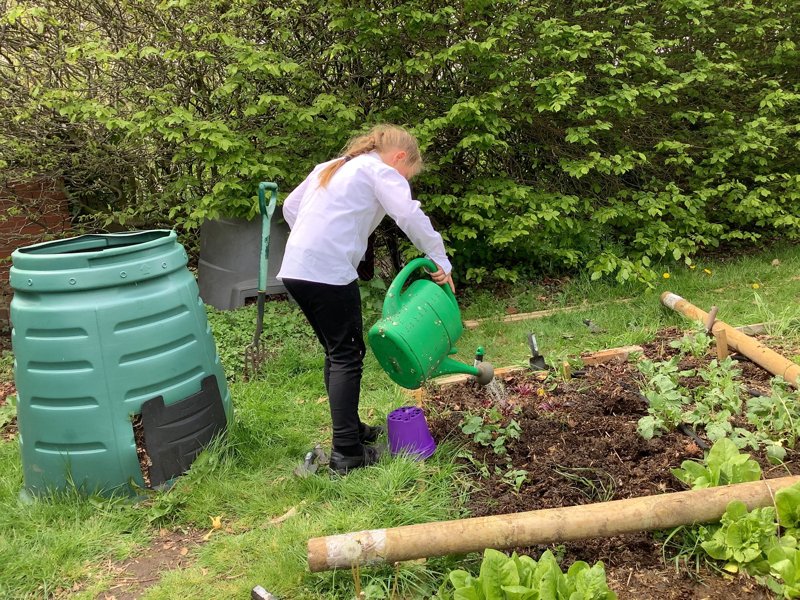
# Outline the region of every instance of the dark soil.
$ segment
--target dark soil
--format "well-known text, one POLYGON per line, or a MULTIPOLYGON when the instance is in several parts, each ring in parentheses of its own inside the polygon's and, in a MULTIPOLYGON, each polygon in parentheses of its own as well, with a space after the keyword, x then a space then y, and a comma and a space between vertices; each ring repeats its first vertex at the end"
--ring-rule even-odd
MULTIPOLYGON (((484 414, 495 404, 486 391, 471 384, 429 390, 426 410, 434 439, 455 441, 474 457, 475 463, 461 458, 474 478, 475 488, 468 505, 473 517, 584 504, 678 491, 688 489, 669 471, 688 459, 702 459, 707 441, 700 430, 695 438, 677 431, 646 441, 637 432, 637 421, 647 413, 644 399, 638 394, 640 376, 633 362, 585 368, 585 376, 568 380, 539 381, 530 375, 508 376, 503 380, 510 404, 500 412, 502 425, 515 418, 521 429, 520 438, 506 442, 507 456, 499 456, 489 447, 480 446, 459 427, 467 414, 484 414), (510 462, 514 469, 527 470, 527 479, 518 490, 502 480, 510 462), (488 466, 489 476, 479 474, 480 462, 488 466)), ((745 576, 727 580, 704 566, 698 571, 664 563, 661 545, 650 532, 603 539, 587 540, 549 547, 569 565, 575 560, 604 561, 611 586, 623 599, 734 598, 770 598, 770 594, 745 576)), ((771 375, 743 359, 738 365, 747 388, 768 393, 771 375)), ((789 451, 786 468, 772 466, 762 453, 752 453, 768 478, 800 473, 797 451, 789 451)), ((655 341, 645 345, 645 355, 652 359, 667 359, 677 353, 668 343, 681 333, 676 330, 667 330, 655 341)), ((702 359, 685 358, 681 368, 690 368, 713 357, 702 359)), ((547 547, 517 549, 535 556, 547 547)), ((700 384, 699 378, 681 382, 689 388, 700 384)))
POLYGON ((138 414, 133 417, 132 422, 136 447, 137 455, 142 473, 144 483, 146 488, 151 488, 150 469, 152 465, 152 461, 146 449, 144 432, 141 414, 138 414))
POLYGON ((111 565, 114 578, 107 591, 98 594, 95 600, 136 600, 144 596, 149 588, 156 584, 165 572, 184 568, 193 562, 192 551, 205 541, 202 532, 194 530, 177 530, 173 531, 162 529, 152 543, 136 556, 124 562, 111 565))

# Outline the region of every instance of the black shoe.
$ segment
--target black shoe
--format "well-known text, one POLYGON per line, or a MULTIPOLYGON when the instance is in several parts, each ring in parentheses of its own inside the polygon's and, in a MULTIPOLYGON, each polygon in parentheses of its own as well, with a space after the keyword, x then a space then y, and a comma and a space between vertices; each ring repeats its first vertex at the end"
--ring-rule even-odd
POLYGON ((371 426, 361 423, 359 437, 359 441, 363 444, 374 444, 385 433, 386 429, 384 426, 379 425, 371 426))
POLYGON ((378 448, 370 446, 363 446, 363 454, 355 456, 348 456, 343 454, 335 449, 332 450, 329 462, 329 468, 336 473, 343 475, 351 470, 375 464, 379 461, 381 453, 378 448))

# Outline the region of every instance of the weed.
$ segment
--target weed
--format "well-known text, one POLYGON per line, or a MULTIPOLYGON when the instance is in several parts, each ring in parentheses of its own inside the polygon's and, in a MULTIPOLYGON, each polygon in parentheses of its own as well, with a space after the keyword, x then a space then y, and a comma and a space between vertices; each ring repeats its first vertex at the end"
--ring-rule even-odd
MULTIPOLYGON (((244 365, 243 357, 245 348, 252 343, 256 326, 257 310, 254 304, 239 309, 222 311, 206 305, 208 320, 215 339, 217 351, 228 379, 235 379, 237 374, 242 372, 244 365)), ((263 332, 260 342, 264 348, 274 355, 286 345, 287 341, 306 339, 310 338, 310 329, 304 317, 297 307, 288 302, 275 301, 266 303, 264 307, 263 332)))
POLYGON ((613 476, 609 473, 601 468, 579 467, 554 467, 553 469, 556 473, 572 482, 575 488, 584 495, 588 499, 593 502, 606 502, 614 498, 615 486, 613 476))
POLYGON ((16 417, 18 400, 16 395, 11 395, 5 398, 5 404, 0 405, 0 430, 7 424, 11 422, 16 417))

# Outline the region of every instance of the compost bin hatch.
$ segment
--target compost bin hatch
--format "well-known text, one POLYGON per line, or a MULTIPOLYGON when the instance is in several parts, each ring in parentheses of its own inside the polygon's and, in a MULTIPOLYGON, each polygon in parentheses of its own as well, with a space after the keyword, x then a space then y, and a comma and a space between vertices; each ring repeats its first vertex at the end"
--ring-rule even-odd
POLYGON ((143 403, 141 414, 146 450, 153 464, 149 467, 150 483, 154 488, 186 472, 200 451, 211 442, 216 435, 224 430, 227 423, 223 404, 216 377, 212 374, 202 380, 201 391, 170 405, 165 405, 163 397, 158 396, 143 403))

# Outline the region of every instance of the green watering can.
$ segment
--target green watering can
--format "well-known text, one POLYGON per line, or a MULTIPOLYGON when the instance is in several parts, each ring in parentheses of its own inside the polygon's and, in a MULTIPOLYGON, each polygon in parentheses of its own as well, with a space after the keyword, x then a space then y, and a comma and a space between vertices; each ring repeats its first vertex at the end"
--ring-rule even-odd
POLYGON ((432 272, 438 268, 431 259, 420 258, 412 261, 400 272, 389 287, 383 306, 382 317, 368 332, 369 343, 381 366, 395 383, 408 389, 418 389, 427 379, 447 374, 469 374, 475 376, 480 385, 486 385, 492 381, 494 373, 492 364, 481 362, 474 366, 458 362, 448 356, 457 352, 454 344, 463 332, 462 320, 456 299, 448 284, 439 285, 428 279, 416 280, 403 290, 409 276, 420 268, 432 272))

